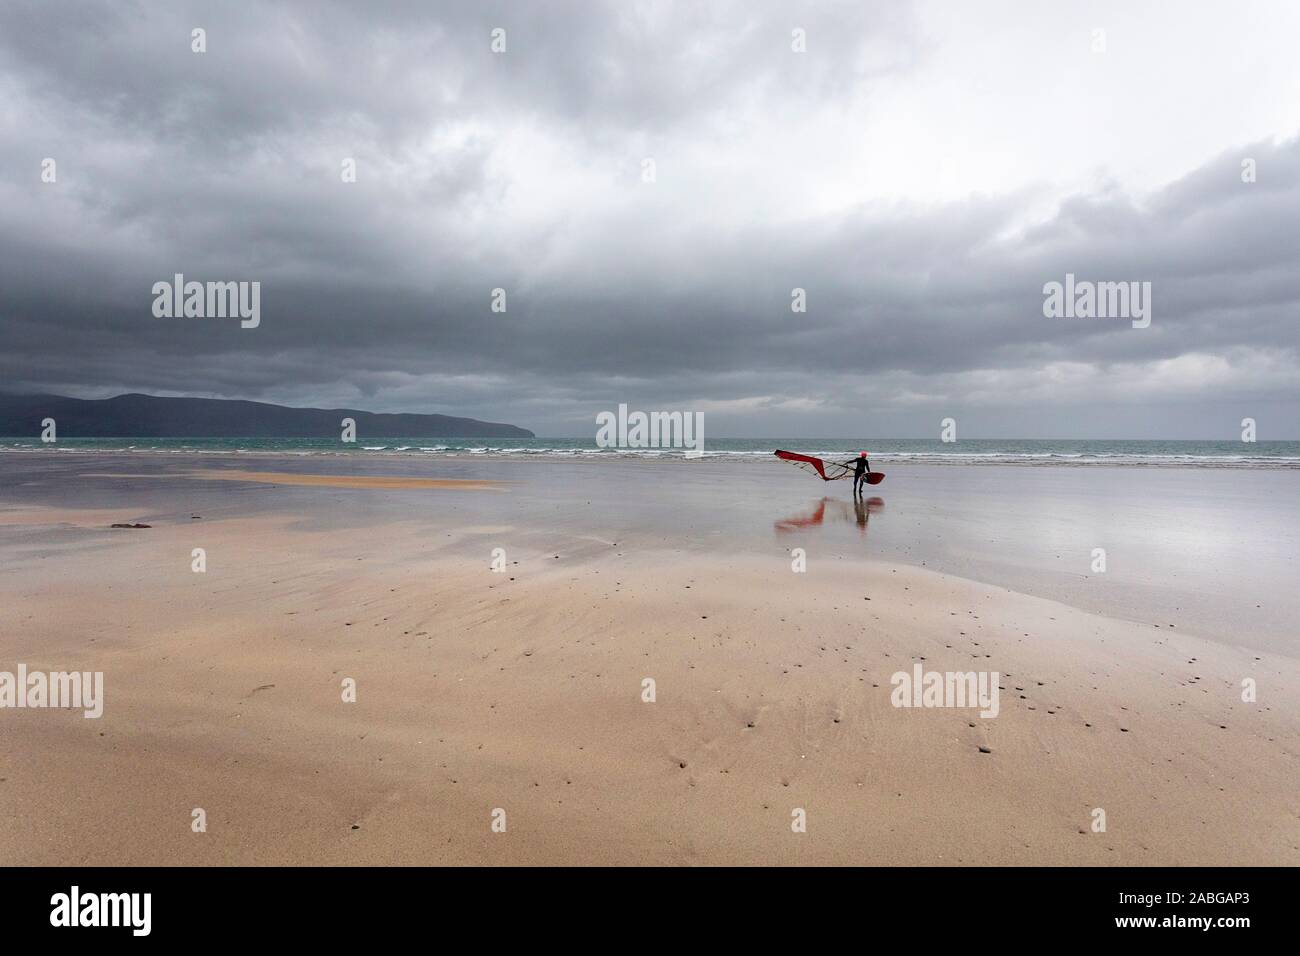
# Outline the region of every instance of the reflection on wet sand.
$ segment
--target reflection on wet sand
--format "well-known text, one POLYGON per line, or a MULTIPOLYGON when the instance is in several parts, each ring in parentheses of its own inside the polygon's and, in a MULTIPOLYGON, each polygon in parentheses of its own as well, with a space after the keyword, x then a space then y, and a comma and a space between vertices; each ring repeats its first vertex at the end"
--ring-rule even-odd
POLYGON ((774 530, 781 532, 789 532, 803 530, 822 525, 828 513, 832 516, 832 520, 856 523, 861 531, 865 533, 870 515, 881 513, 884 509, 884 500, 878 496, 865 499, 855 499, 852 503, 836 498, 824 497, 816 503, 811 512, 797 515, 774 522, 774 530))

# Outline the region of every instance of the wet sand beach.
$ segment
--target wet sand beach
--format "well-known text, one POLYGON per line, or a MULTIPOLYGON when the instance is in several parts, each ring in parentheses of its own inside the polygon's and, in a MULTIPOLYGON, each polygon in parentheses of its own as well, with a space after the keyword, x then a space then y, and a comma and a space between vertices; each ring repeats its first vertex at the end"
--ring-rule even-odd
POLYGON ((427 465, 274 459, 0 454, 0 669, 104 671, 104 716, 94 721, 73 710, 0 710, 0 856, 12 864, 820 863, 1293 864, 1300 862, 1300 817, 1295 799, 1300 670, 1294 636, 1295 473, 1073 472, 1069 470, 893 467, 869 504, 855 510, 845 489, 759 466, 714 462, 443 462, 427 465), (998 672, 998 716, 967 708, 897 708, 891 701, 893 674, 923 670, 998 672), (1108 571, 1091 573, 1094 547, 1107 548, 1108 571))

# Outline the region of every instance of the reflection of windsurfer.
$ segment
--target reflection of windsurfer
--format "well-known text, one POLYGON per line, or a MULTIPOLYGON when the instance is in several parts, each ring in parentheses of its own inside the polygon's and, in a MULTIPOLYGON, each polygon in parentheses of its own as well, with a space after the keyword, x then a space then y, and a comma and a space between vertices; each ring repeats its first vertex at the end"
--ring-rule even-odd
POLYGON ((847 508, 842 500, 826 497, 817 502, 815 507, 809 514, 797 515, 775 522, 774 528, 778 532, 803 532, 822 526, 827 516, 836 521, 851 521, 856 524, 860 532, 865 535, 870 517, 883 512, 885 503, 882 498, 874 496, 870 498, 858 498, 854 500, 852 512, 847 508))
POLYGON ((865 533, 868 521, 868 510, 866 501, 859 495, 854 502, 854 507, 856 522, 861 531, 865 533))
POLYGON ((855 469, 853 483, 853 489, 855 497, 860 497, 862 493, 862 487, 866 482, 870 469, 866 451, 861 451, 855 463, 855 469))

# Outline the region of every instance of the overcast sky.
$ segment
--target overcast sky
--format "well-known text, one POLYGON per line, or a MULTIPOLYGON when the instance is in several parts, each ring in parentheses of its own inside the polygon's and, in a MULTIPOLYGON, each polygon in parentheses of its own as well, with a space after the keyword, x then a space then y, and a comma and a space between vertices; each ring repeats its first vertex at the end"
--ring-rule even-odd
POLYGON ((0 6, 0 388, 98 397, 131 391, 466 415, 518 424, 544 435, 590 435, 605 408, 704 411, 709 436, 938 437, 940 418, 957 418, 960 437, 1239 437, 1242 417, 1257 418, 1260 438, 1300 438, 1300 59, 1300 3, 1278 2, 661 2, 155 3, 7 1, 0 6), (180 271, 187 279, 260 281, 262 321, 154 318, 152 285, 180 271), (1044 317, 1043 285, 1070 273, 1084 280, 1152 282, 1152 323, 1044 317), (793 288, 806 289, 807 313, 791 312, 793 288), (206 53, 191 52, 193 29, 206 30, 206 53), (506 313, 489 308, 496 287, 506 289, 506 313), (505 29, 505 53, 491 51, 493 28, 505 29), (356 183, 341 181, 344 159, 356 160, 356 183), (55 159, 56 182, 42 182, 44 159, 55 159), (792 51, 793 30, 804 30, 807 52, 792 51), (1255 160, 1256 182, 1243 182, 1243 160, 1255 160))

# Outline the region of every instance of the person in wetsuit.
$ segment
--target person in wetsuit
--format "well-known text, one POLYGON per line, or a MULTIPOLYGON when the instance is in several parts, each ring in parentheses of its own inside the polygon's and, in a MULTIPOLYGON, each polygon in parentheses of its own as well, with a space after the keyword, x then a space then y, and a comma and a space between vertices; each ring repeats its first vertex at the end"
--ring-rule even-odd
POLYGON ((855 463, 855 469, 853 483, 854 493, 855 497, 860 497, 862 493, 862 488, 867 482, 867 477, 870 472, 869 462, 866 451, 862 451, 855 463))

